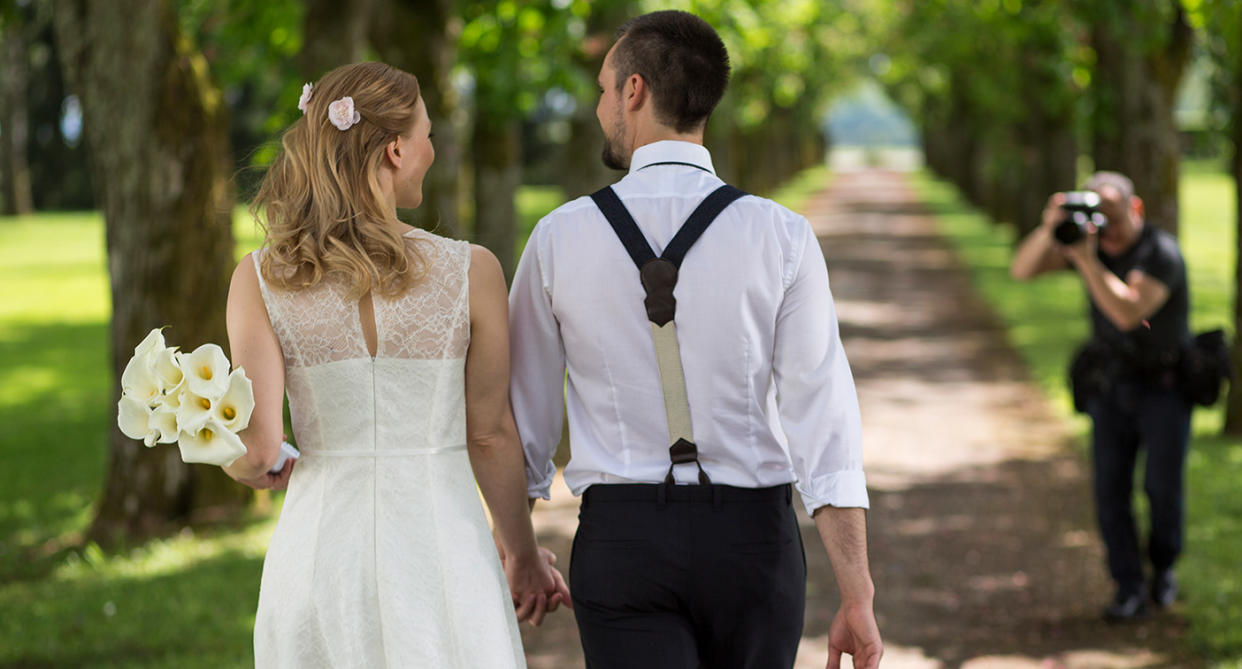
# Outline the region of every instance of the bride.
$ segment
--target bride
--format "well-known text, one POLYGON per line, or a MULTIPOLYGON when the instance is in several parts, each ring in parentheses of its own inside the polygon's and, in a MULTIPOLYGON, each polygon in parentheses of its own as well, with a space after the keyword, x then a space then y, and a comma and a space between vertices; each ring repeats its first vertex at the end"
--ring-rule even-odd
POLYGON ((289 489, 264 564, 254 631, 256 667, 525 667, 517 623, 528 619, 535 623, 569 597, 562 578, 536 546, 527 505, 523 457, 510 407, 506 288, 500 264, 490 251, 401 224, 394 209, 420 205, 422 181, 434 158, 429 118, 414 75, 374 62, 339 67, 305 88, 299 106, 305 114, 284 133, 281 153, 267 174, 253 206, 267 216, 264 247, 243 259, 233 275, 226 312, 232 359, 252 379, 256 405, 249 427, 239 433, 249 452, 225 471, 248 486, 289 489), (301 458, 273 474, 282 436, 282 401, 286 392, 301 458), (496 529, 494 543, 477 493, 481 490, 496 529))

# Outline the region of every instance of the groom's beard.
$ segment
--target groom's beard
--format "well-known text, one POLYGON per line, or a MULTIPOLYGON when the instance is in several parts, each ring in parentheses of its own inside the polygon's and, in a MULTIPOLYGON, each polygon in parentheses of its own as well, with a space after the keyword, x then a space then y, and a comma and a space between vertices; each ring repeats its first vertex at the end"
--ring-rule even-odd
POLYGON ((621 155, 618 150, 613 138, 619 138, 624 136, 625 130, 623 123, 619 121, 614 127, 612 137, 605 133, 603 150, 601 158, 604 165, 610 169, 619 170, 627 170, 630 165, 630 157, 621 155))

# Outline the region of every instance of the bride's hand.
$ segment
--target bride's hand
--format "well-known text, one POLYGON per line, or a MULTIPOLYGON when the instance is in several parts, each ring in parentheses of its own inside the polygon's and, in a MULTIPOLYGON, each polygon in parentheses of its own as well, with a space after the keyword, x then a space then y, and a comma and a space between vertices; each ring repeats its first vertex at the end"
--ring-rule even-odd
POLYGON ((537 550, 524 555, 504 554, 504 568, 516 610, 518 622, 530 621, 535 626, 540 625, 548 610, 549 602, 560 595, 556 594, 557 585, 546 560, 537 550))
POLYGON ((289 481, 296 459, 291 458, 286 461, 284 466, 279 472, 275 473, 267 472, 257 477, 248 479, 242 478, 234 478, 239 482, 255 489, 283 490, 287 488, 289 481))

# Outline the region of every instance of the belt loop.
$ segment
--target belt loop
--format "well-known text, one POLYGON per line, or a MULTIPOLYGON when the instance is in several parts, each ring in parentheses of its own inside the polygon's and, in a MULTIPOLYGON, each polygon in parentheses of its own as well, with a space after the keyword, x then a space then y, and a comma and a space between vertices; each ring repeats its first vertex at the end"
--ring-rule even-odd
POLYGON ((591 495, 591 488, 589 485, 583 492, 581 498, 580 507, 580 511, 588 508, 589 504, 589 499, 591 495))
POLYGON ((668 486, 672 484, 667 482, 657 485, 657 503, 660 508, 664 508, 666 502, 668 486))
POLYGON ((722 505, 722 493, 720 485, 709 484, 712 490, 712 497, 713 509, 719 511, 722 505))
POLYGON ((785 500, 786 506, 791 506, 792 500, 792 484, 785 484, 785 500))

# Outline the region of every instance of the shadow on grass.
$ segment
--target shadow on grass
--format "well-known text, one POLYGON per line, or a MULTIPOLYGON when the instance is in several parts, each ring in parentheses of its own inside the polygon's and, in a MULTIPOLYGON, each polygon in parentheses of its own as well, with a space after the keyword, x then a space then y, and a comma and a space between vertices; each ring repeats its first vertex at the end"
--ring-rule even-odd
POLYGON ((108 422, 115 411, 110 402, 106 324, 100 323, 72 324, 12 324, 8 325, 9 336, 0 345, 0 425, 4 426, 1 452, 8 465, 0 469, 0 578, 10 578, 15 569, 30 574, 27 551, 49 540, 82 527, 100 490, 107 453, 108 422))
MULTIPOLYGON (((107 323, 74 323, 34 324, 21 322, 5 324, 10 335, 0 342, 0 425, 4 425, 0 453, 8 465, 0 469, 0 583, 41 578, 83 550, 81 531, 88 525, 102 487, 108 454, 108 433, 116 412, 112 400, 107 323)), ((256 518, 228 521, 222 528, 235 529, 249 526, 256 518)), ((213 527, 209 514, 192 520, 195 528, 213 527)), ((124 545, 113 552, 124 552, 124 545)))
POLYGON ((1187 527, 1186 548, 1180 571, 1184 590, 1192 605, 1192 648, 1212 657, 1227 658, 1242 665, 1242 573, 1239 569, 1239 558, 1242 554, 1242 495, 1238 495, 1238 485, 1242 478, 1242 441, 1217 437, 1195 437, 1187 463, 1187 527))
POLYGON ((0 619, 0 667, 109 667, 113 666, 242 667, 252 665, 252 630, 262 558, 239 549, 223 551, 207 559, 191 560, 182 568, 167 571, 158 562, 126 575, 110 574, 115 565, 75 568, 69 577, 6 585, 0 592, 0 609, 21 613, 0 619))

